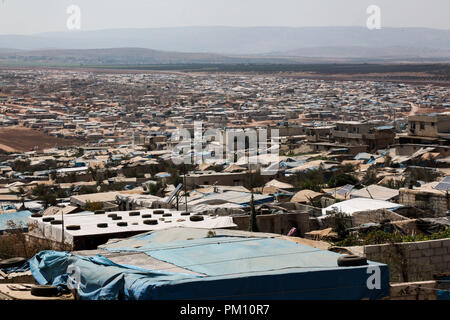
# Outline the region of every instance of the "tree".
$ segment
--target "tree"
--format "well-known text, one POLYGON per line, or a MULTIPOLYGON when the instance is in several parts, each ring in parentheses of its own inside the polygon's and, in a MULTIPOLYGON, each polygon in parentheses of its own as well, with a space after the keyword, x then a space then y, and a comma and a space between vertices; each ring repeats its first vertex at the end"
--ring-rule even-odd
POLYGON ((94 212, 98 210, 102 210, 103 208, 103 204, 99 202, 89 202, 89 200, 86 204, 86 210, 89 211, 94 212))
POLYGON ((259 230, 257 224, 257 218, 256 211, 254 203, 254 198, 253 189, 251 195, 250 208, 251 210, 249 220, 249 231, 252 232, 259 232, 259 230))
POLYGON ((42 184, 38 184, 35 188, 32 189, 32 195, 33 195, 39 200, 43 202, 44 206, 44 208, 49 208, 47 207, 55 205, 57 204, 56 195, 54 191, 49 187, 42 184))
POLYGON ((374 168, 369 168, 363 178, 363 184, 367 186, 370 185, 375 184, 379 182, 379 178, 377 176, 377 170, 374 168))
POLYGON ((353 175, 345 173, 344 173, 333 176, 332 176, 328 183, 329 187, 333 187, 332 188, 344 186, 348 184, 355 185, 359 183, 358 179, 353 176, 353 175))
POLYGON ((80 148, 78 148, 77 153, 73 156, 78 157, 82 157, 84 154, 84 149, 80 148))
POLYGON ((163 187, 163 185, 161 181, 157 181, 154 185, 154 183, 149 184, 148 188, 151 195, 157 195, 163 187))

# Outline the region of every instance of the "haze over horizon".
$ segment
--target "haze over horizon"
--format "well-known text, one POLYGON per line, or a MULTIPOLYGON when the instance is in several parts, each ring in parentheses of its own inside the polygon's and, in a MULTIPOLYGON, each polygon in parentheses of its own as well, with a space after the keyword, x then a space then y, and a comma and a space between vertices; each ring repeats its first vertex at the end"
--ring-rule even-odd
POLYGON ((276 1, 264 0, 230 0, 226 1, 212 0, 154 0, 150 2, 139 0, 120 1, 116 0, 42 0, 38 2, 29 0, 3 0, 0 4, 0 34, 29 35, 50 32, 69 32, 66 26, 68 15, 66 10, 69 5, 75 4, 81 8, 81 31, 87 31, 113 29, 185 27, 200 26, 204 27, 221 26, 248 27, 295 27, 365 26, 368 15, 365 11, 369 5, 378 5, 381 9, 382 28, 426 28, 450 30, 450 22, 447 15, 450 10, 450 0, 432 0, 425 2, 421 0, 344 0, 340 1, 330 0, 280 0, 276 1))

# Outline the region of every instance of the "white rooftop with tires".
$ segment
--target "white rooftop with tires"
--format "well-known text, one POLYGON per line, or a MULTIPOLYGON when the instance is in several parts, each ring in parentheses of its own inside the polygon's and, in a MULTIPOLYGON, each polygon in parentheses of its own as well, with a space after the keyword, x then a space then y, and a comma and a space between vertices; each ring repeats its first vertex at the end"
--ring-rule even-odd
POLYGON ((84 213, 51 216, 37 217, 29 217, 30 224, 36 224, 35 228, 31 227, 29 233, 37 237, 57 241, 61 241, 62 237, 62 224, 53 224, 44 221, 52 218, 59 221, 63 219, 65 232, 64 232, 65 242, 70 242, 76 237, 113 234, 125 232, 145 232, 166 229, 174 227, 185 227, 211 229, 227 228, 236 227, 231 216, 202 216, 204 221, 191 221, 190 218, 194 216, 191 212, 190 216, 182 215, 182 211, 175 211, 167 209, 147 209, 143 210, 124 211, 114 212, 107 212, 102 214, 84 213), (153 212, 163 212, 172 216, 163 218, 163 214, 156 214, 153 212), (109 216, 114 214, 122 218, 119 220, 114 220, 109 216), (158 224, 144 224, 148 220, 156 220, 158 224), (98 224, 107 224, 107 227, 99 227, 98 224), (71 226, 75 226, 79 230, 71 230, 71 226), (139 215, 130 215, 130 213, 139 212, 139 215), (126 221, 127 226, 120 226, 126 221), (145 217, 145 215, 151 215, 151 217, 145 217))

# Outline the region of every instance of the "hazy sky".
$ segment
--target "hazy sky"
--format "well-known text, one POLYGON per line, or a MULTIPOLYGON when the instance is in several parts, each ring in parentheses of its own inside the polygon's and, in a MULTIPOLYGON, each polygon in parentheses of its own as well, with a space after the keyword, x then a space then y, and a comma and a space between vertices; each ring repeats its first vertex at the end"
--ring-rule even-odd
POLYGON ((68 18, 67 7, 73 3, 81 8, 81 30, 120 28, 168 27, 187 26, 289 26, 295 27, 310 26, 365 26, 367 18, 366 9, 369 5, 378 5, 381 9, 382 27, 423 27, 445 29, 450 29, 450 0, 0 0, 0 34, 28 34, 52 31, 67 31, 66 22, 68 18))

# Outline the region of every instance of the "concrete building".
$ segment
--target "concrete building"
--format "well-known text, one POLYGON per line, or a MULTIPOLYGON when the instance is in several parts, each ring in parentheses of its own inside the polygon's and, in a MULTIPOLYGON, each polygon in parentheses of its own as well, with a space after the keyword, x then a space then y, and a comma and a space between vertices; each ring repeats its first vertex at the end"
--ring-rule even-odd
POLYGON ((431 113, 433 114, 408 116, 408 127, 406 133, 397 135, 397 139, 398 143, 403 144, 418 144, 441 145, 450 145, 450 114, 446 113, 431 113))

